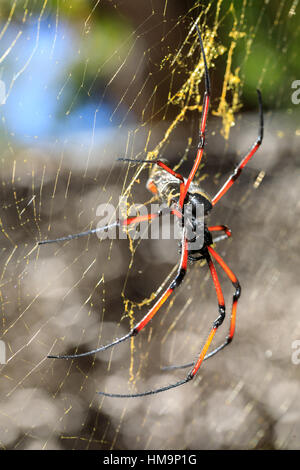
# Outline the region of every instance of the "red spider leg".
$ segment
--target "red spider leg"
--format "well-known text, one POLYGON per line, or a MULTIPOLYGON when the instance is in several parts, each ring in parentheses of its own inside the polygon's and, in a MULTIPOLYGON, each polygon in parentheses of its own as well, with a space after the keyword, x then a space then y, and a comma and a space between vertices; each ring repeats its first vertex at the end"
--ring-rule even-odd
POLYGON ((257 139, 247 155, 243 158, 232 174, 225 183, 212 200, 213 207, 224 195, 234 183, 240 175, 243 169, 261 145, 263 138, 264 123, 263 118, 263 113, 261 92, 257 89, 259 108, 260 125, 259 126, 259 134, 257 139))
MULTIPOLYGON (((230 268, 228 266, 221 257, 213 248, 209 246, 208 249, 210 253, 213 257, 219 264, 225 272, 234 286, 235 290, 233 297, 229 334, 226 338, 225 342, 205 356, 204 360, 208 359, 227 346, 232 340, 234 335, 236 322, 236 313, 238 300, 241 294, 241 287, 237 278, 230 268)), ((193 366, 195 362, 191 362, 183 365, 167 366, 162 368, 162 370, 170 370, 181 369, 193 366)), ((226 226, 217 226, 222 227, 227 228, 226 226)))
POLYGON ((188 243, 185 235, 185 231, 183 231, 182 246, 182 251, 180 263, 176 277, 154 305, 138 324, 127 334, 122 337, 117 339, 113 342, 90 351, 83 353, 71 355, 61 355, 57 356, 51 355, 47 358, 64 359, 71 359, 91 355, 110 348, 136 335, 145 327, 158 311, 161 307, 174 291, 181 283, 186 273, 187 268, 188 248, 188 243))
MULTIPOLYGON (((203 361, 209 357, 206 353, 216 332, 219 327, 223 322, 225 317, 225 303, 224 298, 221 287, 214 264, 208 252, 207 251, 206 258, 211 274, 215 287, 218 301, 219 315, 214 322, 208 338, 206 343, 203 348, 198 359, 194 365, 192 370, 190 373, 192 379, 195 376, 199 369, 203 361)), ((209 251, 210 247, 207 247, 209 251)))
POLYGON ((194 378, 198 371, 202 363, 207 355, 207 352, 218 328, 223 322, 225 315, 225 304, 223 295, 220 283, 217 274, 215 267, 207 250, 205 255, 211 274, 215 287, 217 295, 219 308, 219 315, 213 324, 212 328, 204 345, 202 349, 198 359, 193 365, 193 369, 189 373, 186 378, 182 380, 177 382, 157 389, 151 390, 145 392, 130 394, 118 394, 102 392, 98 392, 98 394, 109 397, 124 398, 131 398, 147 396, 152 395, 178 387, 188 382, 194 378))
POLYGON ((135 329, 134 335, 138 334, 148 323, 153 317, 164 303, 181 283, 186 273, 187 267, 188 249, 188 245, 186 237, 184 232, 182 243, 182 250, 181 259, 176 278, 172 282, 156 303, 152 308, 139 323, 135 326, 134 331, 135 329))
POLYGON ((118 221, 118 226, 127 226, 133 224, 142 222, 152 220, 158 217, 160 217, 170 212, 171 214, 175 215, 180 218, 182 217, 180 212, 175 209, 170 210, 169 208, 165 208, 160 211, 156 213, 149 214, 141 216, 137 216, 129 217, 129 218, 118 221))
POLYGON ((120 226, 118 227, 126 226, 144 221, 151 220, 164 215, 169 212, 174 215, 180 218, 182 217, 180 212, 175 209, 170 210, 168 207, 156 213, 146 215, 130 217, 125 219, 117 220, 114 222, 105 226, 99 227, 88 231, 82 232, 77 234, 69 235, 59 238, 51 240, 47 240, 39 241, 38 245, 48 244, 52 243, 65 241, 78 238, 109 229, 115 227, 120 226))
POLYGON ((233 297, 232 306, 230 326, 229 330, 229 334, 226 338, 225 342, 220 346, 210 353, 207 358, 212 356, 229 344, 232 340, 234 335, 236 323, 236 316, 237 306, 238 300, 241 294, 241 287, 238 280, 236 276, 222 258, 213 248, 209 246, 208 249, 210 253, 213 257, 223 269, 233 285, 235 290, 233 297))
MULTIPOLYGON (((90 230, 83 232, 77 234, 69 235, 59 238, 51 240, 47 240, 39 241, 38 245, 48 244, 52 243, 65 241, 78 238, 85 236, 105 230, 113 227, 125 225, 129 225, 129 223, 139 223, 139 222, 148 220, 164 214, 156 213, 158 214, 151 214, 147 216, 143 216, 130 218, 122 220, 118 220, 106 226, 100 227, 90 230)), ((156 164, 175 177, 181 181, 180 188, 181 192, 183 190, 184 180, 183 176, 180 174, 175 172, 164 163, 159 160, 154 161, 140 160, 136 160, 124 158, 120 158, 117 160, 128 161, 138 163, 142 162, 152 164, 156 164)), ((183 217, 178 210, 175 209, 170 212, 180 218, 183 217)))
POLYGON ((215 238, 213 238, 213 244, 217 243, 223 240, 231 237, 232 233, 230 229, 226 226, 224 225, 217 225, 219 226, 214 226, 208 227, 208 229, 210 232, 219 231, 223 231, 225 235, 221 235, 215 238))
POLYGON ((176 178, 184 182, 184 179, 182 175, 178 173, 177 173, 166 165, 165 163, 160 160, 155 160, 151 161, 147 160, 140 160, 125 158, 120 158, 117 160, 121 161, 125 161, 135 163, 141 163, 156 164, 172 175, 176 178))
POLYGON ((231 237, 232 233, 230 229, 225 225, 220 225, 216 226, 209 226, 208 229, 210 232, 219 231, 224 231, 227 236, 227 237, 231 237))
POLYGON ((184 190, 181 194, 179 204, 182 209, 184 201, 190 185, 193 179, 202 159, 204 149, 205 141, 205 131, 208 112, 210 97, 210 81, 207 63, 202 40, 200 32, 197 24, 196 27, 199 38, 200 45, 204 63, 205 73, 205 91, 203 100, 203 104, 201 120, 199 139, 198 149, 195 161, 191 171, 186 181, 185 185, 184 190))

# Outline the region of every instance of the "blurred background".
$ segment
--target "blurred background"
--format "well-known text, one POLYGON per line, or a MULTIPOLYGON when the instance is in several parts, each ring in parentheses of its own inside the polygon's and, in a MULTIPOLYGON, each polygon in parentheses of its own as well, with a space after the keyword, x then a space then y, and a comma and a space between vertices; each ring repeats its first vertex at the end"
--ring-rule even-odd
MULTIPOLYGON (((299 379, 300 375, 299 266, 299 207, 300 73, 298 50, 300 28, 298 0, 264 2, 155 0, 149 1, 78 0, 0 1, 0 90, 1 194, 0 215, 1 237, 0 291, 1 319, 0 339, 6 351, 0 365, 0 449, 299 449, 300 443, 299 379), (175 274, 178 261, 178 246, 175 240, 131 240, 104 240, 94 236, 39 247, 36 242, 95 228, 98 224, 97 207, 101 204, 119 204, 119 195, 126 196, 129 204, 150 204, 151 194, 145 189, 149 168, 116 161, 121 157, 136 159, 163 157, 187 176, 196 153, 203 92, 203 63, 194 26, 196 21, 201 29, 212 82, 212 96, 203 164, 195 179, 212 197, 253 143, 258 134, 258 108, 256 88, 261 88, 264 106, 265 132, 263 144, 234 186, 216 206, 207 223, 229 225, 234 236, 217 244, 217 249, 237 275, 242 285, 235 340, 228 348, 203 364, 194 382, 157 396, 132 399, 108 399, 96 394, 99 390, 119 393, 138 392, 163 386, 185 377, 187 370, 163 371, 162 366, 190 362, 198 354, 218 313, 214 288, 206 266, 192 264, 182 286, 138 337, 104 353, 70 361, 47 359, 47 354, 85 352, 126 333, 147 311, 175 274)), ((227 306, 227 321, 216 335, 215 346, 226 336, 233 291, 228 279, 219 271, 227 306)))

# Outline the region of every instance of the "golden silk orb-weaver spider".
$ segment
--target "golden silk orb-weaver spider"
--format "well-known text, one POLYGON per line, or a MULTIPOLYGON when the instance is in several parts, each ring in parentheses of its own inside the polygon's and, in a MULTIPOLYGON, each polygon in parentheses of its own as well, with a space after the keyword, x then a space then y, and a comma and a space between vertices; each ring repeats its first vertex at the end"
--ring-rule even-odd
MULTIPOLYGON (((170 385, 139 393, 123 394, 97 392, 102 395, 112 397, 140 397, 152 395, 175 388, 187 383, 195 377, 203 361, 211 357, 231 343, 235 332, 237 304, 241 293, 241 287, 236 276, 230 268, 212 246, 217 240, 212 238, 212 232, 223 231, 224 235, 218 239, 231 237, 231 232, 229 228, 223 225, 207 226, 205 222, 201 222, 203 235, 202 244, 196 251, 189 248, 185 219, 190 218, 189 223, 197 232, 198 219, 194 215, 198 206, 203 205, 205 217, 213 208, 235 182, 248 162, 258 149, 263 139, 263 112, 261 92, 257 89, 259 109, 259 128, 258 137, 248 153, 240 162, 221 188, 212 199, 193 181, 202 159, 205 143, 205 132, 211 93, 209 73, 204 48, 199 28, 195 25, 197 32, 204 64, 205 88, 200 126, 198 149, 192 168, 187 178, 171 169, 164 160, 142 160, 120 159, 137 163, 144 162, 154 165, 146 187, 168 204, 167 210, 178 218, 182 226, 181 252, 179 265, 176 277, 142 319, 124 336, 115 340, 108 344, 87 352, 71 355, 50 355, 49 358, 62 359, 71 359, 91 355, 111 348, 127 340, 142 331, 167 300, 183 281, 187 270, 188 261, 205 260, 208 265, 215 288, 218 302, 218 315, 212 325, 210 332, 202 349, 196 361, 180 366, 172 366, 165 369, 192 367, 185 378, 170 385), (212 351, 208 352, 211 343, 218 329, 223 323, 225 316, 225 302, 215 266, 215 262, 223 269, 233 285, 234 291, 231 312, 231 317, 228 335, 223 343, 212 351)), ((112 224, 77 234, 67 236, 53 240, 39 241, 39 245, 73 239, 108 229, 113 226, 125 227, 147 220, 152 220, 165 214, 165 209, 156 213, 117 220, 112 224)))

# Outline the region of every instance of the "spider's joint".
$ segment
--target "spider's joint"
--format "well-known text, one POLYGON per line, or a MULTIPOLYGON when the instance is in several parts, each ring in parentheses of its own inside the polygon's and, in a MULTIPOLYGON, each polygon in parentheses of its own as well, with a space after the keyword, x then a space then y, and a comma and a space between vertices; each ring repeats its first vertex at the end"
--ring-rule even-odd
POLYGON ((137 327, 136 327, 132 329, 130 333, 130 337, 134 337, 135 336, 139 333, 139 331, 137 327))
POLYGON ((217 328, 223 323, 225 316, 225 307, 221 305, 219 305, 219 310, 220 314, 218 318, 214 321, 213 326, 213 328, 217 328))
POLYGON ((190 381, 191 380, 195 377, 195 373, 194 375, 191 371, 186 378, 186 382, 190 381))
POLYGON ((239 298, 241 294, 241 287, 239 283, 237 282, 235 283, 234 284, 235 289, 234 298, 235 300, 239 299, 239 298))
POLYGON ((200 133, 199 138, 198 150, 199 149, 203 149, 205 145, 205 137, 204 133, 200 133))
POLYGON ((186 273, 186 269, 185 268, 181 268, 179 272, 173 282, 171 283, 170 288, 171 289, 173 290, 174 289, 180 285, 186 273))
POLYGON ((232 180, 233 182, 238 178, 242 171, 243 170, 239 167, 237 167, 234 171, 233 175, 232 176, 232 180))

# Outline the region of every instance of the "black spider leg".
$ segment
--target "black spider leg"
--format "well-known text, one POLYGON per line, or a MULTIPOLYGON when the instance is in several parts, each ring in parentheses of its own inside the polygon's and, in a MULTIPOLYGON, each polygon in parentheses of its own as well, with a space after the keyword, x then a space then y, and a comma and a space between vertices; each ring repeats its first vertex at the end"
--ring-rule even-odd
POLYGON ((142 397, 157 394, 180 386, 185 384, 194 378, 200 367, 206 355, 206 353, 217 330, 222 323, 225 317, 225 306, 224 299, 219 282, 215 268, 208 251, 204 249, 204 255, 210 269, 212 278, 216 289, 218 299, 219 315, 213 323, 210 333, 202 349, 198 359, 195 363, 192 364, 193 367, 186 377, 185 379, 181 380, 169 385, 159 388, 139 393, 127 394, 119 394, 103 392, 96 392, 103 396, 115 398, 131 398, 142 397))
POLYGON ((122 337, 115 340, 107 345, 101 346, 93 350, 82 353, 71 355, 51 355, 47 356, 48 358, 61 359, 72 359, 92 355, 99 352, 110 348, 136 335, 145 327, 158 311, 163 304, 170 296, 174 291, 182 282, 186 273, 187 267, 188 245, 185 234, 185 230, 183 230, 182 241, 182 251, 181 258, 177 274, 175 278, 152 307, 142 319, 139 323, 134 326, 131 331, 122 337))
POLYGON ((69 235, 55 239, 39 241, 38 245, 50 244, 51 243, 66 241, 86 236, 91 234, 96 233, 107 230, 114 227, 127 226, 133 223, 138 223, 147 219, 149 220, 156 217, 160 217, 170 212, 179 216, 179 211, 177 214, 173 209, 165 208, 156 213, 150 214, 147 216, 135 216, 129 217, 125 219, 118 219, 114 222, 105 226, 100 227, 76 234, 69 235))
POLYGON ((37 244, 40 245, 48 244, 52 243, 61 242, 69 240, 75 239, 89 235, 95 233, 109 229, 120 225, 118 220, 111 224, 86 231, 78 233, 79 234, 73 234, 62 237, 56 239, 46 240, 39 241, 37 244))

